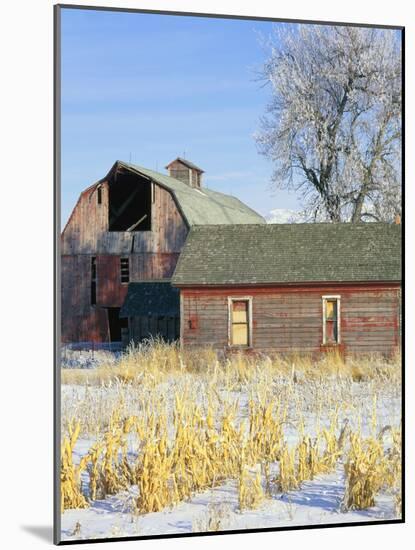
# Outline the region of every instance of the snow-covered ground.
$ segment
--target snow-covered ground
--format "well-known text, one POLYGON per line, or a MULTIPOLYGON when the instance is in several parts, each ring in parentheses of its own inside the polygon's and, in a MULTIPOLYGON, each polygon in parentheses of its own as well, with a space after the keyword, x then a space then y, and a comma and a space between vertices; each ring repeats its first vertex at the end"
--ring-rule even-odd
POLYGON ((362 511, 350 511, 345 513, 340 511, 344 490, 343 470, 340 466, 335 473, 318 477, 311 481, 303 482, 301 489, 284 494, 277 494, 265 499, 258 509, 240 512, 238 506, 237 481, 230 481, 219 487, 199 493, 187 502, 183 502, 169 509, 144 515, 133 514, 131 510, 132 501, 137 495, 136 487, 132 487, 129 491, 93 502, 89 509, 81 510, 67 510, 62 516, 62 540, 120 537, 118 536, 148 536, 160 534, 177 534, 195 532, 203 532, 215 529, 220 531, 246 529, 271 528, 336 523, 362 522, 396 518, 392 496, 383 494, 377 497, 375 507, 362 511))
POLYGON ((74 369, 81 369, 94 368, 103 363, 110 364, 115 364, 121 355, 120 351, 113 350, 109 349, 110 344, 106 346, 108 349, 104 348, 105 344, 101 344, 101 347, 94 349, 89 346, 85 350, 80 343, 78 346, 69 344, 61 348, 61 368, 74 369))
MULTIPOLYGON (((63 540, 188 533, 193 532, 217 531, 373 521, 397 518, 392 494, 380 493, 376 498, 376 507, 362 511, 340 511, 345 491, 344 466, 340 460, 336 471, 302 483, 300 489, 284 494, 273 492, 256 510, 239 511, 237 480, 228 480, 222 485, 193 495, 191 499, 159 512, 140 514, 136 512, 137 487, 133 486, 127 491, 91 502, 88 509, 66 510, 62 515, 61 532, 63 540)), ((386 381, 370 379, 358 382, 343 378, 298 379, 295 383, 285 377, 274 377, 267 386, 267 391, 287 405, 287 416, 284 428, 284 438, 291 447, 299 442, 299 419, 303 422, 305 433, 314 438, 317 426, 328 427, 334 410, 338 411, 338 430, 347 419, 352 430, 360 430, 364 437, 371 434, 373 417, 376 416, 377 431, 388 425, 398 427, 401 420, 400 386, 386 381)), ((140 415, 145 402, 157 399, 171 415, 174 407, 174 396, 182 391, 190 391, 194 400, 203 410, 206 406, 207 386, 213 382, 209 377, 187 373, 164 377, 161 382, 154 385, 139 384, 133 385, 112 383, 107 385, 75 384, 62 385, 62 419, 83 418, 83 428, 74 450, 74 464, 91 448, 97 437, 93 430, 99 418, 100 431, 108 421, 109 415, 121 398, 126 415, 140 415)), ((258 386, 262 375, 259 371, 250 381, 225 388, 218 384, 217 396, 218 402, 237 403, 235 422, 239 422, 248 416, 248 400, 258 386)), ((133 437, 128 444, 128 454, 134 460, 140 448, 133 437)), ((84 471, 82 475, 83 485, 87 496, 88 473, 84 471)), ((390 445, 390 435, 386 432, 385 445, 390 445)))

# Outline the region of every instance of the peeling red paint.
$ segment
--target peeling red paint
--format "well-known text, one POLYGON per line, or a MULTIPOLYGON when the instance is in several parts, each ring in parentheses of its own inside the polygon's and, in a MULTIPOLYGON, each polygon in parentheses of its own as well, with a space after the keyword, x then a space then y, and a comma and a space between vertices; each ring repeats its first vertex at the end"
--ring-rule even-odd
POLYGON ((252 322, 253 341, 252 346, 256 352, 290 352, 297 351, 316 355, 336 351, 343 355, 356 352, 369 353, 377 352, 387 354, 393 353, 399 345, 398 306, 397 296, 400 288, 398 284, 372 283, 326 285, 278 286, 211 287, 181 288, 184 320, 182 327, 182 338, 185 345, 194 346, 209 345, 222 351, 228 349, 228 297, 247 296, 252 297, 253 317, 252 322), (326 295, 335 295, 341 297, 340 314, 340 344, 334 346, 322 344, 323 336, 322 298, 326 295), (190 331, 187 321, 193 317, 196 312, 198 316, 198 326, 190 331))

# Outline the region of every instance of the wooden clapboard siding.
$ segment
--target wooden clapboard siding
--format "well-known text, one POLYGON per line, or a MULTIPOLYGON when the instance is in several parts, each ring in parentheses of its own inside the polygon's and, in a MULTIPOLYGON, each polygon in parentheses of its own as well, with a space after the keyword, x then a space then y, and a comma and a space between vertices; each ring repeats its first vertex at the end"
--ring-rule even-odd
POLYGON ((393 349, 399 346, 399 288, 376 292, 349 293, 346 300, 342 304, 342 338, 349 346, 351 352, 364 352, 370 349, 387 353, 393 349))
POLYGON ((197 346, 209 345, 219 349, 228 349, 228 297, 252 297, 252 349, 265 353, 280 352, 294 352, 315 353, 326 349, 322 344, 323 336, 322 313, 322 297, 326 295, 339 295, 341 300, 340 311, 341 324, 340 329, 342 353, 377 352, 389 354, 399 347, 399 285, 383 285, 379 283, 368 284, 288 287, 271 287, 181 288, 183 317, 181 338, 184 345, 197 346))

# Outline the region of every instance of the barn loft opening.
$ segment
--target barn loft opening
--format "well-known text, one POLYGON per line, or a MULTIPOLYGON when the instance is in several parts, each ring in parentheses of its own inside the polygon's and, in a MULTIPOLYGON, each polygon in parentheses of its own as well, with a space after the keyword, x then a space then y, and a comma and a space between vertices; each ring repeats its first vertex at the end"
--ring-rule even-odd
POLYGON ((148 180, 139 176, 127 173, 117 172, 109 185, 109 231, 151 231, 151 182, 148 180))

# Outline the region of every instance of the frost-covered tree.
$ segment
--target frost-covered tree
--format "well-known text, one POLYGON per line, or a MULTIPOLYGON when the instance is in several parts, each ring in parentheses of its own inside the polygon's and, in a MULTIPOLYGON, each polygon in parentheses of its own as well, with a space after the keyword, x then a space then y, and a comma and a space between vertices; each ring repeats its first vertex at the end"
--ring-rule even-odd
POLYGON ((294 189, 299 192, 309 219, 356 222, 373 220, 392 221, 401 211, 401 60, 400 37, 397 31, 339 26, 305 25, 278 25, 270 42, 270 55, 264 66, 263 76, 271 86, 272 97, 256 137, 260 151, 276 165, 272 180, 276 186, 283 189, 294 189))

